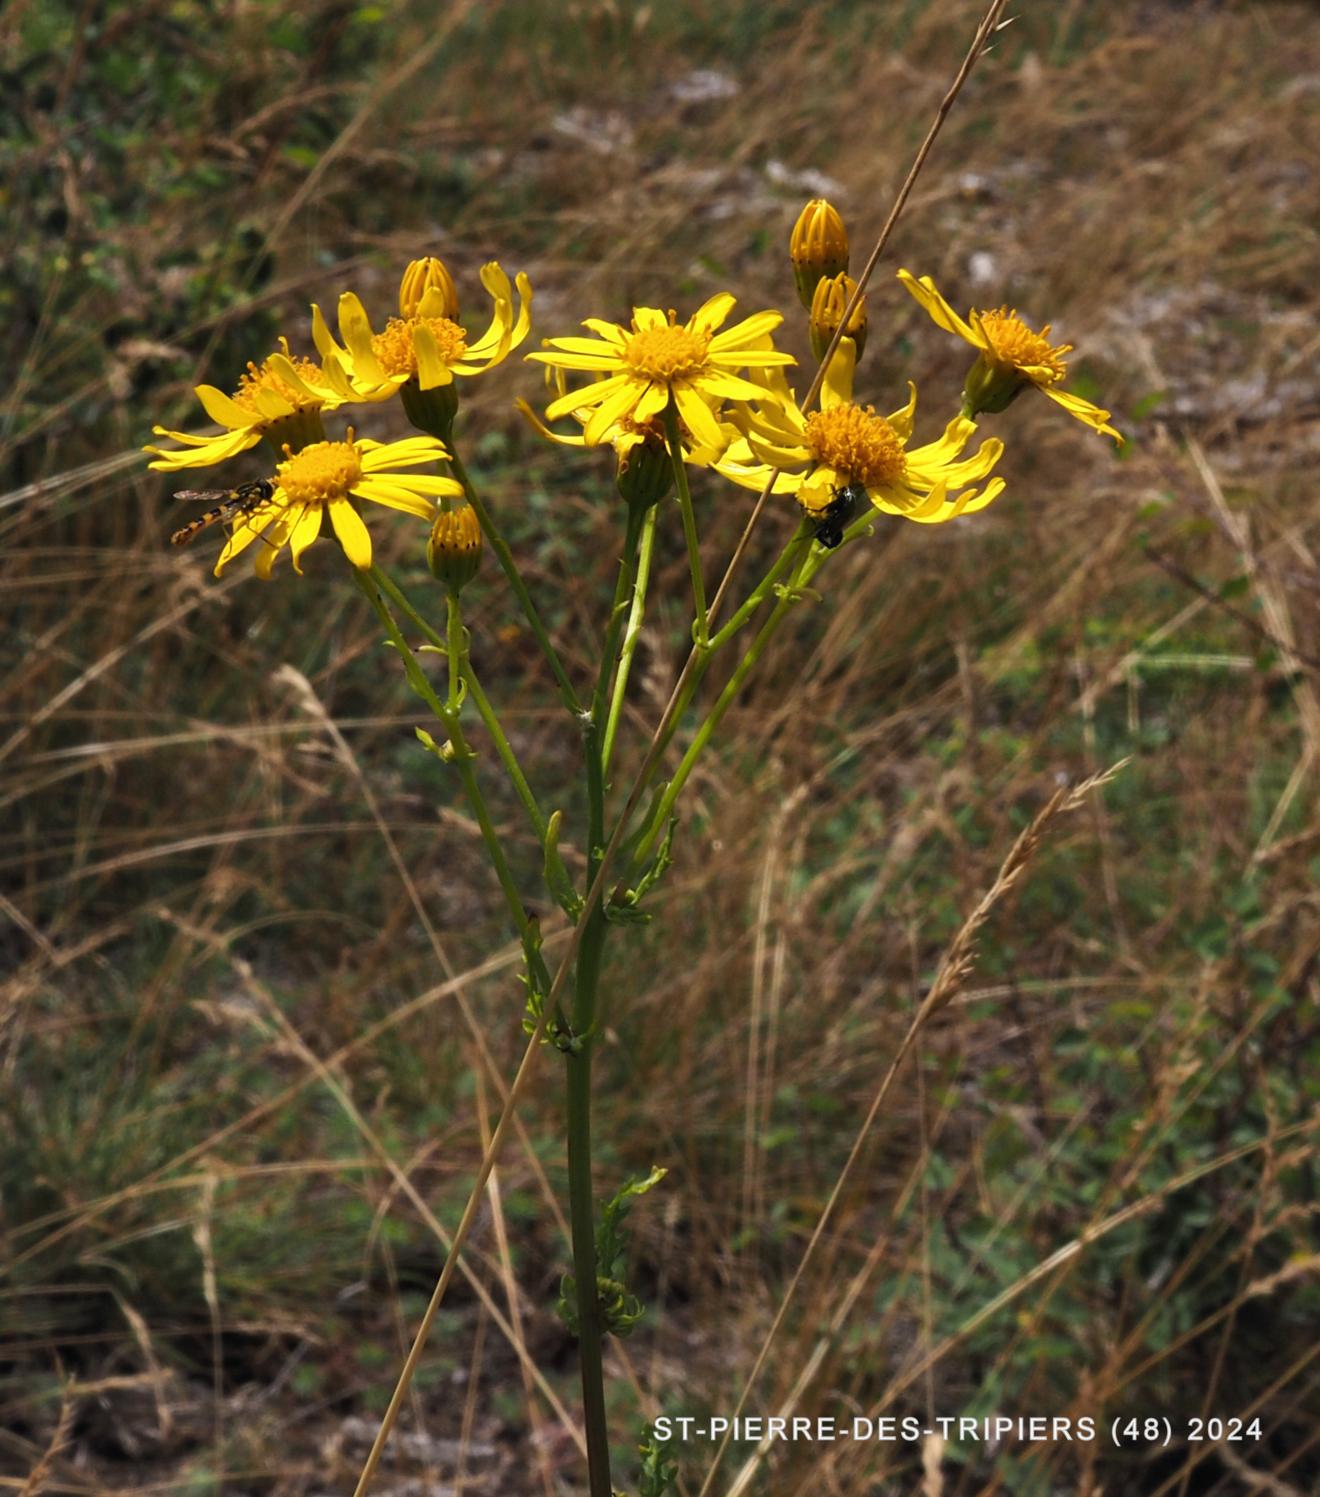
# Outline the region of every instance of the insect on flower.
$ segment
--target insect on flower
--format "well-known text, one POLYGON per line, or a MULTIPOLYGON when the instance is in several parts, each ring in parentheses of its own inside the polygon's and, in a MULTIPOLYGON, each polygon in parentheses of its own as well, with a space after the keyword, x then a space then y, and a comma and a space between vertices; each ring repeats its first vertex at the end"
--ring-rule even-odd
POLYGON ((177 491, 174 496, 176 500, 207 502, 213 507, 171 535, 172 544, 180 546, 188 544, 200 531, 217 522, 230 523, 248 514, 273 496, 276 486, 274 480, 267 478, 247 482, 229 489, 187 490, 177 491))
POLYGON ((867 497, 865 489, 861 485, 851 484, 834 488, 831 500, 816 517, 817 522, 813 538, 824 548, 833 550, 842 543, 845 527, 857 508, 867 497))

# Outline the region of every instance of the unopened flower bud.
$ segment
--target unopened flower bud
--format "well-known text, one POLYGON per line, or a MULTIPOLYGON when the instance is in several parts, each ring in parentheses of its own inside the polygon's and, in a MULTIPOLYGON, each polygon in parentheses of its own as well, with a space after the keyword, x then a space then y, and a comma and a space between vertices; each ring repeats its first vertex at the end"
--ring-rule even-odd
MULTIPOLYGON (((856 289, 856 282, 845 273, 818 282, 811 306, 810 329, 811 347, 817 359, 821 360, 842 320, 846 308, 856 289)), ((854 341, 858 359, 864 350, 867 331, 867 318, 864 296, 859 302, 845 329, 845 335, 854 341)))
POLYGON ((668 494, 674 482, 674 474, 671 456, 663 437, 656 434, 626 447, 619 456, 616 480, 618 491, 628 504, 643 511, 650 509, 668 494))
POLYGON ((434 256, 411 261, 401 278, 399 294, 400 316, 407 320, 418 316, 443 317, 456 322, 459 317, 459 304, 456 286, 450 273, 442 261, 434 256), (422 310, 424 300, 427 306, 422 310))
POLYGON ((482 533, 475 509, 465 500, 457 500, 453 508, 442 510, 433 524, 427 547, 427 561, 432 574, 456 594, 478 573, 482 551, 482 533))
POLYGON ((834 207, 822 197, 808 203, 799 216, 790 238, 790 254, 799 298, 806 309, 811 310, 817 285, 823 278, 839 276, 848 270, 849 262, 848 238, 842 218, 834 207))

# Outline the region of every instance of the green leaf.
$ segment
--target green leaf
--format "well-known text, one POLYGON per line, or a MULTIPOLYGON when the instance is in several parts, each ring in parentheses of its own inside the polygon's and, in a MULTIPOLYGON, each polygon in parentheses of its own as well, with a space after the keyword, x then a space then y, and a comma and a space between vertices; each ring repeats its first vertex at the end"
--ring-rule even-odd
POLYGON ((546 884, 553 896, 571 920, 575 922, 579 918, 584 902, 574 886, 559 852, 559 835, 563 817, 563 810, 556 810, 550 817, 545 835, 543 873, 546 884))

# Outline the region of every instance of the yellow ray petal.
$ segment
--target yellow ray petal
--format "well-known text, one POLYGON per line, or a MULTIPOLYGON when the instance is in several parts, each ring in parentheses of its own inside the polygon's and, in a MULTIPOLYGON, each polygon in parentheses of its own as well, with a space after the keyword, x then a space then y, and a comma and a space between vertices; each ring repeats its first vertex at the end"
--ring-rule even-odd
POLYGON ((424 323, 418 323, 413 328, 412 339, 418 367, 418 381, 420 388, 425 391, 453 383, 453 375, 442 355, 432 329, 424 323))
POLYGON ((690 323, 693 330, 712 332, 723 324, 732 309, 736 304, 736 298, 728 292, 715 294, 706 301, 691 318, 690 323))
POLYGON ((697 444, 704 448, 720 446, 724 440, 724 433, 705 402, 697 392, 688 385, 678 384, 673 387, 673 393, 680 416, 697 444))
POLYGON ((302 575, 301 560, 302 553, 320 536, 324 514, 324 506, 320 504, 309 504, 304 507, 293 524, 289 538, 292 565, 297 574, 302 575))
POLYGON ((213 437, 193 438, 174 433, 168 434, 189 444, 184 450, 178 452, 152 447, 143 449, 160 455, 147 466, 156 471, 175 471, 210 466, 224 461, 256 445, 261 439, 261 433, 256 427, 244 430, 230 431, 213 437))
POLYGON ((390 484, 386 478, 366 478, 354 486, 353 493, 366 500, 428 520, 434 519, 437 507, 431 500, 400 484, 390 484))
POLYGON ((552 349, 589 356, 603 361, 599 367, 617 367, 619 363, 618 349, 616 345, 604 343, 599 339, 574 336, 554 337, 546 340, 548 347, 552 349))
POLYGON ((195 387, 195 393, 210 419, 222 426, 232 430, 248 428, 258 423, 252 412, 237 404, 229 395, 213 386, 204 384, 195 387))
POLYGON ((448 452, 440 441, 428 436, 419 436, 385 444, 361 438, 356 445, 363 472, 370 473, 435 461, 442 461, 448 459, 448 452))
POLYGON ((370 322, 359 298, 351 291, 340 296, 338 311, 339 329, 352 356, 354 378, 377 384, 384 382, 387 374, 374 353, 370 322))
POLYGON ((262 581, 271 581, 272 571, 281 549, 286 542, 293 527, 294 517, 286 510, 264 533, 262 539, 263 543, 255 554, 254 571, 262 581))
POLYGON ((915 383, 908 381, 909 397, 905 405, 885 418, 905 444, 910 438, 913 430, 917 393, 915 383))
POLYGON ((263 417, 272 422, 281 420, 294 413, 295 407, 285 395, 267 386, 260 385, 251 391, 251 398, 263 417))
POLYGON ((533 291, 528 277, 521 271, 516 277, 515 283, 519 296, 519 313, 510 336, 510 345, 515 347, 520 345, 530 329, 530 314, 533 297, 533 291))
POLYGON ((821 404, 823 410, 851 403, 856 357, 856 346, 853 339, 844 336, 840 342, 826 375, 821 390, 821 404))
POLYGON ((1098 407, 1081 397, 1067 392, 1044 387, 1043 393, 1062 407, 1077 419, 1098 432, 1108 435, 1120 442, 1124 440, 1118 430, 1107 423, 1111 413, 1098 407))
POLYGON ((331 333, 328 325, 318 305, 312 303, 312 335, 314 344, 324 360, 340 355, 344 352, 331 333))
POLYGON ((708 355, 708 362, 721 367, 769 368, 787 367, 796 363, 795 357, 786 352, 771 349, 760 350, 717 351, 708 355))
POLYGON ((269 356, 266 362, 269 369, 294 390, 307 403, 324 400, 324 390, 311 385, 304 379, 288 356, 281 353, 276 353, 269 356))
POLYGON ((330 499, 328 506, 333 527, 351 564, 360 569, 370 568, 372 561, 372 545, 368 530, 352 504, 346 499, 330 499))
POLYGON ((976 348, 985 349, 987 345, 983 336, 979 336, 965 320, 955 312, 939 292, 930 277, 915 278, 905 268, 896 272, 899 279, 937 325, 946 331, 954 333, 976 348))
MULTIPOLYGON (((710 348, 712 352, 723 351, 738 345, 749 344, 755 339, 774 331, 783 321, 782 314, 767 310, 750 316, 731 327, 720 332, 711 339, 710 348)), ((733 305, 733 297, 728 300, 733 305)))
POLYGON ((281 499, 283 491, 277 489, 273 499, 236 524, 217 560, 213 574, 218 577, 229 563, 263 534, 264 530, 284 512, 285 506, 281 499))
POLYGON ((622 347, 626 342, 628 335, 627 331, 618 325, 601 319, 589 318, 583 321, 581 325, 598 334, 598 336, 617 347, 622 347))
POLYGON ((617 388, 604 400, 600 403, 587 422, 584 431, 584 439, 588 445, 596 445, 604 440, 610 428, 624 415, 630 413, 637 402, 645 393, 646 387, 637 380, 621 381, 617 388))
POLYGON ((550 403, 545 410, 546 420, 553 421, 564 415, 589 408, 609 398, 621 387, 634 386, 639 394, 644 385, 629 373, 593 383, 578 390, 569 392, 550 403))
POLYGON ((669 392, 667 385, 661 382, 655 382, 648 386, 639 398, 632 413, 632 419, 639 424, 661 414, 668 404, 669 392))
POLYGON ((1005 488, 1004 480, 996 478, 981 491, 969 490, 960 496, 944 510, 935 514, 913 513, 906 516, 919 523, 928 524, 942 523, 962 515, 974 513, 990 504, 1005 488))
POLYGON ((731 373, 720 371, 700 374, 693 379, 694 386, 700 393, 719 399, 725 399, 761 401, 765 399, 767 393, 765 389, 731 373))
POLYGON ((580 447, 585 446, 585 439, 582 434, 562 435, 554 431, 545 424, 525 399, 518 397, 515 401, 515 405, 536 431, 543 437, 559 444, 580 447))
POLYGON ((617 354, 606 351, 599 353, 535 351, 526 355, 527 360, 550 365, 560 368, 594 372, 601 372, 618 369, 621 362, 617 354))

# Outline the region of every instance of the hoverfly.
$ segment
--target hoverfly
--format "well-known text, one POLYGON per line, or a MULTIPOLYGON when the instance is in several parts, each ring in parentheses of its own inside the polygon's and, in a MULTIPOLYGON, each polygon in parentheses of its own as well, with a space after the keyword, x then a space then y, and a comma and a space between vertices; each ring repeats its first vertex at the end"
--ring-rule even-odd
POLYGON ((172 544, 183 546, 202 530, 217 522, 232 522, 250 513, 273 496, 277 485, 273 479, 260 479, 241 484, 230 489, 190 490, 177 491, 174 496, 176 500, 208 502, 212 507, 171 536, 172 544))
POLYGON ((817 522, 813 538, 827 549, 834 549, 840 545, 844 537, 844 529, 857 507, 866 497, 866 490, 859 483, 834 488, 831 500, 815 518, 817 522))

